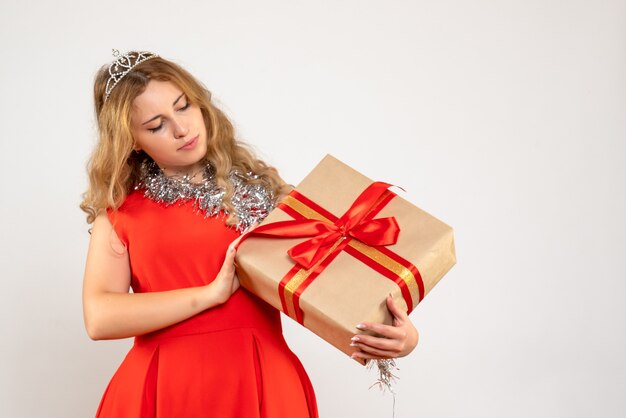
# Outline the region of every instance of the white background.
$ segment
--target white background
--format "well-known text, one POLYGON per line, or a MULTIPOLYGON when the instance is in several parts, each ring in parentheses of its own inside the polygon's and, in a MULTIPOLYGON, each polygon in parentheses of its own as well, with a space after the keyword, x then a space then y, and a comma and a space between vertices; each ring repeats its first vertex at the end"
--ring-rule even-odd
MULTIPOLYGON (((85 164, 96 138, 91 93, 95 70, 111 60, 110 48, 152 50, 183 65, 207 85, 236 125, 240 138, 249 142, 294 185, 328 152, 370 177, 405 187, 406 198, 455 228, 458 263, 410 316, 422 335, 417 349, 400 363, 396 417, 626 417, 626 260, 625 254, 626 172, 626 3, 622 1, 292 1, 168 2, 2 1, 0 16, 0 187, 1 286, 0 295, 0 417, 92 417, 106 385, 131 344, 130 340, 92 342, 82 328, 81 284, 88 239, 87 226, 78 205, 86 185, 85 164)), ((392 397, 369 387, 375 375, 283 316, 287 341, 302 361, 316 389, 321 417, 391 417, 392 397)))

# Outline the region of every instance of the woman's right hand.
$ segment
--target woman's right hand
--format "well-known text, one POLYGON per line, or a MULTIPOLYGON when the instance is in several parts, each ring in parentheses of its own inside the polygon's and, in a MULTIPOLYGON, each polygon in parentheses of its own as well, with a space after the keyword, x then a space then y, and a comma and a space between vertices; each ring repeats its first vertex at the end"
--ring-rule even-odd
MULTIPOLYGON (((242 234, 232 242, 228 247, 224 261, 220 270, 214 281, 210 283, 207 287, 210 287, 216 301, 220 304, 226 302, 235 291, 239 288, 240 284, 239 280, 236 274, 235 266, 234 262, 238 244, 245 234, 242 234)), ((246 232, 252 231, 259 223, 254 223, 246 232)))
POLYGON ((221 304, 226 302, 235 291, 239 288, 240 284, 236 274, 235 265, 236 246, 239 241, 240 237, 231 243, 228 247, 224 261, 220 270, 216 277, 207 287, 210 288, 217 303, 221 304))

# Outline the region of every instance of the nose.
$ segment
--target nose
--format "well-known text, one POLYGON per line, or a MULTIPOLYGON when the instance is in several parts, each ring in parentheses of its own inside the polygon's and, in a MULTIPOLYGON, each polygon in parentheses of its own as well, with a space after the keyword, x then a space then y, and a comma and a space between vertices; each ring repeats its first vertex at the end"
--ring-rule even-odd
POLYGON ((189 128, 179 120, 177 120, 177 119, 173 121, 174 127, 174 134, 175 138, 182 138, 186 137, 189 132, 189 128))

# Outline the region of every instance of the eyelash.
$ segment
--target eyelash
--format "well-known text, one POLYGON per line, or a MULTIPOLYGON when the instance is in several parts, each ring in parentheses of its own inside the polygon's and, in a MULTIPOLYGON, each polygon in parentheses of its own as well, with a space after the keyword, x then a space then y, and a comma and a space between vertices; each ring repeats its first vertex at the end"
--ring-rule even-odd
MULTIPOLYGON (((163 123, 160 124, 160 125, 154 128, 147 129, 152 133, 155 133, 161 129, 163 125, 163 123)), ((189 108, 190 106, 190 102, 188 101, 183 107, 179 109, 179 111, 183 111, 189 108)))

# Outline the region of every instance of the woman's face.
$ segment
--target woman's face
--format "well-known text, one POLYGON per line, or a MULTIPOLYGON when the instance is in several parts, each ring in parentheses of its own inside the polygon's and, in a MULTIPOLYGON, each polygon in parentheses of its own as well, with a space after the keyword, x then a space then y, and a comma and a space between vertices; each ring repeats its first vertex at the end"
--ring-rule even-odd
POLYGON ((191 174, 197 172, 203 166, 201 161, 207 150, 207 132, 200 108, 189 103, 185 94, 173 82, 151 80, 143 93, 136 97, 133 103, 131 114, 131 129, 135 143, 135 150, 143 150, 164 170, 165 174, 191 174))

